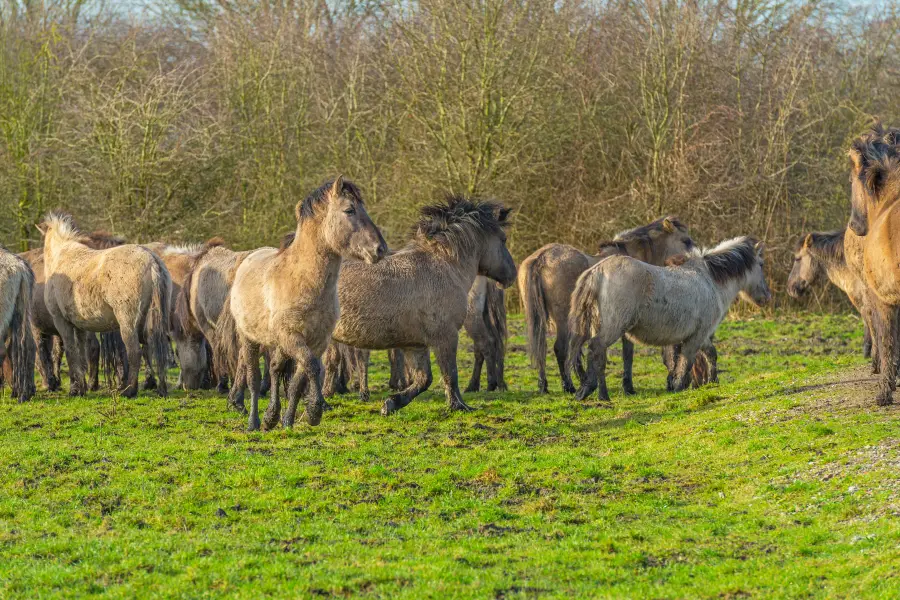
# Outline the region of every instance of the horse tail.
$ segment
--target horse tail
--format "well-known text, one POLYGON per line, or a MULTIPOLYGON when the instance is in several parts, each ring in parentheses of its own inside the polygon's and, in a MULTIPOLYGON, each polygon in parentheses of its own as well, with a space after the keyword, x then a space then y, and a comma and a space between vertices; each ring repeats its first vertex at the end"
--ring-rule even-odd
POLYGON ((541 360, 546 356, 549 314, 541 274, 544 265, 543 254, 527 259, 520 266, 518 278, 518 284, 522 306, 526 321, 527 351, 532 367, 538 368, 541 360))
POLYGON ((168 335, 172 289, 171 278, 161 259, 151 253, 153 260, 151 267, 151 274, 152 288, 151 303, 146 316, 144 327, 144 331, 146 343, 150 344, 150 353, 157 369, 157 392, 162 396, 167 396, 167 383, 166 379, 169 359, 170 347, 168 335))
POLYGON ((591 268, 580 275, 571 297, 568 324, 570 337, 567 358, 567 369, 571 370, 575 368, 575 363, 581 355, 581 350, 584 344, 601 325, 601 317, 598 299, 605 282, 605 276, 601 270, 591 268))
POLYGON ((22 274, 16 294, 15 301, 10 318, 8 332, 8 351, 11 369, 11 385, 13 393, 18 396, 19 403, 30 400, 35 393, 34 372, 36 352, 36 346, 31 326, 31 305, 34 275, 32 270, 25 260, 20 260, 22 267, 22 274))
POLYGON ((214 340, 212 340, 214 368, 218 376, 228 375, 233 378, 237 369, 239 349, 240 348, 236 323, 231 311, 231 291, 228 292, 215 326, 214 340))
POLYGON ((491 280, 486 287, 486 295, 483 314, 484 322, 490 335, 492 344, 497 351, 498 360, 502 361, 505 355, 507 332, 506 310, 505 303, 505 291, 491 280))
POLYGON ((128 381, 128 363, 123 341, 118 330, 106 333, 100 334, 100 361, 107 383, 110 388, 114 388, 120 377, 122 381, 128 381))

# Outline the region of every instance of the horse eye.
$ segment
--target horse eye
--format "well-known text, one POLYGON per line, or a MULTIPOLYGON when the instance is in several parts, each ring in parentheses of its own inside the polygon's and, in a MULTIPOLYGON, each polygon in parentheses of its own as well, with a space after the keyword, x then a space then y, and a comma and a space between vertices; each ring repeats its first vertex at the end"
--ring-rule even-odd
POLYGON ((355 208, 351 207, 345 210, 344 209, 344 213, 351 216, 355 214, 356 212, 355 208))

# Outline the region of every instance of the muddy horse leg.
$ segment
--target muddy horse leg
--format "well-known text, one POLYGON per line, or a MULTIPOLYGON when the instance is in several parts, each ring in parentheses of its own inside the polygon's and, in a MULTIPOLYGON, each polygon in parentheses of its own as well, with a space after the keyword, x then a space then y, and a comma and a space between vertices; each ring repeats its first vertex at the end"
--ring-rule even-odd
POLYGON ((633 368, 634 344, 630 340, 623 336, 622 339, 623 370, 623 376, 622 383, 625 395, 634 395, 636 392, 633 383, 633 368))
POLYGON ((411 370, 406 378, 409 382, 409 386, 399 393, 389 396, 385 401, 381 410, 382 415, 389 415, 406 406, 417 396, 428 389, 432 383, 430 359, 430 352, 428 348, 408 350, 403 352, 405 366, 411 370))
POLYGON ((474 355, 474 364, 470 380, 465 390, 466 393, 472 392, 476 392, 480 390, 480 383, 482 367, 485 361, 485 357, 482 351, 481 351, 476 344, 474 355))

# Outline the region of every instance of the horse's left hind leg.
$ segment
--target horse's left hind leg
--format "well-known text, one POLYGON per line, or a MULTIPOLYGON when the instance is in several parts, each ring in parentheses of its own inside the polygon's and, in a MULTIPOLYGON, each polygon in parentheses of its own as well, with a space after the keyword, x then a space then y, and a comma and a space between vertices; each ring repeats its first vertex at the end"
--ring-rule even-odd
POLYGON ((636 392, 633 383, 633 367, 634 345, 627 337, 622 337, 622 344, 623 366, 623 378, 622 382, 625 395, 634 395, 636 392))
POLYGON ((480 383, 482 367, 485 360, 484 354, 476 347, 474 357, 474 362, 472 374, 469 382, 465 390, 466 393, 472 392, 476 392, 480 390, 480 383))
POLYGON ((447 399, 449 409, 455 411, 469 411, 474 410, 464 402, 458 386, 457 353, 458 341, 458 337, 452 337, 434 348, 436 360, 441 373, 447 399))
POLYGON ((610 401, 606 380, 607 351, 608 345, 599 334, 590 340, 588 346, 589 347, 585 377, 576 395, 576 400, 582 401, 589 397, 599 386, 598 396, 600 401, 605 402, 610 401))

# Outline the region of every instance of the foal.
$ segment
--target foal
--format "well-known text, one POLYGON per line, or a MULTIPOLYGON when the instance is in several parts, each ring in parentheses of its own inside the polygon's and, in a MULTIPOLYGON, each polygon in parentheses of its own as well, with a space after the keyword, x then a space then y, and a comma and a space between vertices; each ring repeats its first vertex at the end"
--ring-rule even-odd
POLYGON ((629 257, 617 256, 607 258, 582 274, 573 293, 569 322, 572 338, 568 355, 571 362, 577 357, 585 341, 589 340, 588 369, 576 397, 582 401, 597 388, 599 371, 599 398, 604 401, 609 400, 605 374, 607 348, 624 335, 642 343, 658 346, 681 345, 671 377, 674 392, 686 388, 696 352, 707 343, 739 293, 757 305, 768 302, 771 296, 764 275, 761 243, 749 236, 723 242, 711 250, 691 251, 681 267, 656 267, 629 257))
MULTIPOLYGON (((240 364, 246 365, 251 401, 248 428, 259 430, 258 402, 260 393, 259 353, 262 345, 272 351, 272 396, 266 415, 266 428, 274 426, 280 413, 278 379, 288 360, 292 360, 296 366, 288 388, 289 404, 282 421, 285 427, 292 427, 302 385, 305 381, 307 389, 306 421, 315 426, 321 421, 324 402, 321 391, 320 357, 328 345, 339 313, 337 282, 344 253, 372 264, 378 262, 387 252, 387 246, 379 230, 369 218, 356 185, 339 177, 317 189, 296 207, 297 228, 293 242, 284 249, 264 248, 250 253, 238 266, 230 296, 230 309, 240 340, 240 364)), ((234 386, 242 385, 237 376, 234 386)))

